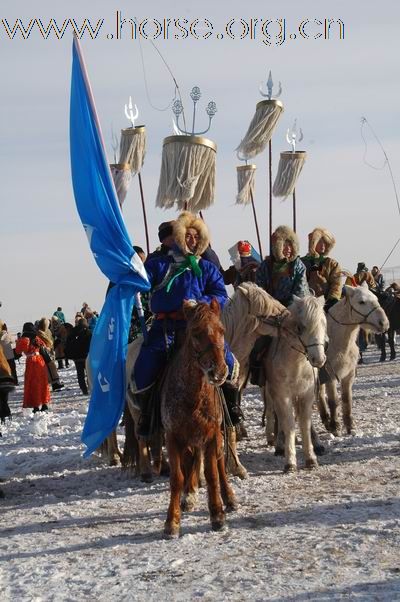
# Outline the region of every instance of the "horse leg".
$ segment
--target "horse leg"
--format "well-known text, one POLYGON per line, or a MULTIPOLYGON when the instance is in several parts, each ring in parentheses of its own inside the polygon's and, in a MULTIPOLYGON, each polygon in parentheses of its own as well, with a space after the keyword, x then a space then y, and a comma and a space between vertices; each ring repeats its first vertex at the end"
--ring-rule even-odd
POLYGON ((227 465, 227 471, 233 476, 237 476, 242 479, 246 479, 248 476, 247 470, 245 468, 241 463, 238 455, 236 441, 236 432, 235 427, 231 428, 227 427, 227 465))
POLYGON ((181 512, 180 507, 180 499, 184 483, 184 477, 182 469, 182 451, 178 445, 173 434, 169 433, 167 436, 167 446, 170 463, 170 502, 168 510, 167 517, 164 528, 164 533, 167 538, 174 538, 179 537, 181 512))
POLYGON ((217 436, 215 435, 206 445, 204 456, 204 466, 208 492, 208 504, 212 529, 216 531, 220 530, 224 527, 225 521, 225 514, 220 493, 220 488, 217 457, 218 452, 217 447, 217 436))
POLYGON ((388 331, 388 339, 390 350, 390 360, 394 360, 396 357, 395 345, 394 340, 394 329, 390 328, 388 331))
POLYGON ((379 361, 382 362, 386 361, 386 337, 385 333, 383 334, 377 334, 375 335, 377 344, 379 349, 381 353, 379 361))
POLYGON ((336 383, 332 382, 326 383, 326 387, 329 407, 331 416, 330 418, 329 429, 335 436, 339 436, 340 426, 338 416, 338 396, 336 383))
POLYGON ((107 440, 108 462, 109 466, 115 466, 119 465, 122 460, 122 455, 118 447, 117 436, 116 429, 108 436, 107 440))
POLYGON ((311 420, 311 438, 314 451, 317 456, 322 456, 325 452, 325 447, 320 440, 319 436, 311 420))
POLYGON ((276 438, 275 431, 275 414, 273 406, 273 401, 270 394, 267 383, 262 389, 262 393, 264 405, 263 422, 263 426, 265 426, 266 435, 267 439, 267 445, 272 447, 275 443, 276 438))
POLYGON ((349 375, 342 379, 341 383, 342 401, 342 407, 343 419, 344 425, 348 434, 354 434, 354 423, 352 413, 352 387, 355 375, 353 371, 349 375))
POLYGON ((222 440, 222 434, 218 431, 217 438, 217 451, 218 455, 217 459, 219 480, 220 484, 220 488, 222 499, 225 505, 226 511, 231 511, 236 510, 238 506, 236 501, 234 492, 230 484, 226 473, 225 462, 223 451, 222 440))
POLYGON ((312 393, 300 398, 298 402, 298 416, 302 439, 302 446, 305 459, 305 467, 309 469, 317 468, 318 464, 317 459, 313 447, 311 435, 312 423, 311 417, 312 413, 313 396, 312 393))
POLYGON ((125 435, 125 439, 122 460, 122 467, 131 469, 136 468, 136 476, 139 476, 138 467, 139 452, 138 441, 135 434, 135 425, 129 408, 126 406, 124 414, 125 435))
POLYGON ((327 403, 326 396, 326 390, 325 385, 320 385, 319 389, 318 398, 318 408, 321 420, 323 424, 328 431, 330 430, 330 415, 327 403))
POLYGON ((136 429, 139 419, 140 415, 140 411, 133 406, 132 402, 127 395, 127 406, 132 417, 133 421, 135 425, 135 435, 137 440, 138 446, 137 450, 138 450, 139 465, 138 467, 141 481, 149 483, 153 481, 152 470, 149 452, 147 442, 142 439, 137 437, 136 429))
POLYGON ((165 454, 163 448, 163 437, 161 433, 157 433, 152 436, 151 441, 151 451, 153 462, 153 475, 158 476, 162 475, 165 476, 169 476, 169 465, 165 454))
MULTIPOLYGON (((295 445, 295 424, 293 410, 291 402, 288 397, 280 397, 278 403, 275 403, 275 408, 278 418, 279 428, 282 429, 285 439, 285 457, 286 463, 284 469, 285 473, 297 471, 297 465, 295 445)), ((276 397, 274 395, 274 402, 276 397)))
POLYGON ((200 467, 200 452, 197 448, 192 451, 186 450, 183 457, 184 483, 184 493, 181 499, 181 511, 192 511, 197 504, 198 498, 198 479, 200 467))

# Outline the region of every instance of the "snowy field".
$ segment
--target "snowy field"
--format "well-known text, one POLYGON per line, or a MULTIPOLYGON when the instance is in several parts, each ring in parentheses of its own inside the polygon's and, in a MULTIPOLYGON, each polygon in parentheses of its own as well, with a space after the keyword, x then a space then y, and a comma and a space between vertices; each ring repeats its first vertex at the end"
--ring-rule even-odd
MULTIPOLYGON (((400 600, 400 362, 378 363, 375 350, 365 353, 366 364, 359 368, 354 394, 355 436, 334 439, 321 428, 318 417, 314 420, 328 449, 315 472, 300 469, 296 475, 283 475, 283 458, 276 458, 266 444, 261 424, 261 403, 257 388, 249 389, 244 401, 251 439, 240 442, 241 459, 251 474, 247 481, 231 478, 241 507, 228 517, 226 531, 217 534, 210 530, 204 491, 198 509, 183 516, 181 539, 168 542, 161 537, 169 498, 169 481, 163 477, 148 486, 115 467, 107 467, 99 458, 83 459, 80 437, 88 400, 80 394, 73 369, 61 371, 67 389, 53 395, 52 411, 35 419, 29 412, 21 410, 22 386, 12 396, 13 421, 2 428, 0 471, 5 498, 0 500, 0 601, 27 601, 232 600, 389 600, 400 600)), ((298 447, 301 468, 303 459, 298 447)))

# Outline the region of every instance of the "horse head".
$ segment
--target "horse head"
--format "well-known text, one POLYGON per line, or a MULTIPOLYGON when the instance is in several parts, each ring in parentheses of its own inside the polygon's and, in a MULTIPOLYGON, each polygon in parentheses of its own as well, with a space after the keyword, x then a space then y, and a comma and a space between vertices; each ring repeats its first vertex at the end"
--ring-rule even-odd
POLYGON ((370 291, 366 283, 364 283, 359 287, 344 286, 346 301, 349 305, 351 315, 355 322, 360 324, 364 328, 368 328, 377 333, 385 333, 389 328, 389 321, 379 302, 377 297, 374 293, 370 291))
POLYGON ((317 297, 309 296, 302 298, 293 295, 293 301, 289 307, 290 316, 284 323, 284 328, 283 333, 291 339, 294 347, 299 349, 307 358, 313 367, 319 368, 323 366, 326 360, 325 349, 328 343, 327 330, 327 323, 324 308, 325 301, 324 297, 317 297))
MULTIPOLYGON (((278 323, 274 318, 279 318, 288 314, 287 310, 279 301, 275 299, 262 288, 251 282, 246 282, 239 285, 232 300, 238 295, 243 297, 247 300, 248 314, 249 321, 251 320, 257 336, 263 336, 265 335, 276 336, 278 323)), ((248 331, 250 324, 247 324, 248 331)), ((241 317, 244 316, 242 311, 241 317)))
POLYGON ((220 307, 217 299, 212 299, 210 305, 203 303, 199 303, 195 305, 189 301, 184 301, 183 306, 183 313, 187 321, 186 338, 186 342, 190 356, 197 364, 204 374, 209 383, 213 385, 220 386, 225 382, 228 372, 228 368, 225 361, 224 348, 224 328, 220 319, 220 307))

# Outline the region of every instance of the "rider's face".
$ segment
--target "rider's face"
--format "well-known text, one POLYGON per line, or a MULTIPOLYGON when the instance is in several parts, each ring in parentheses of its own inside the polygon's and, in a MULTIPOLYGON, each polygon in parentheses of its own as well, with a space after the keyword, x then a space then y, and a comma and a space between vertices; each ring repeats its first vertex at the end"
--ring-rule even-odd
POLYGON ((195 253, 198 245, 199 239, 200 238, 198 233, 196 229, 192 228, 188 228, 186 232, 185 239, 186 245, 187 247, 191 253, 195 253))
POLYGON ((324 239, 322 237, 318 242, 315 248, 316 248, 317 253, 321 255, 326 252, 326 243, 324 239))
POLYGON ((288 259, 292 256, 293 252, 293 247, 291 242, 287 240, 284 242, 283 249, 283 256, 287 259, 288 259))

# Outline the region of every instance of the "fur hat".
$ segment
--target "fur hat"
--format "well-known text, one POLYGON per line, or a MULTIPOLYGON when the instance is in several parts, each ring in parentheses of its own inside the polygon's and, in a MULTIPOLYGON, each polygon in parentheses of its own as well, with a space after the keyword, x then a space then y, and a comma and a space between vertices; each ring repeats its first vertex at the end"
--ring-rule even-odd
POLYGON ((288 261, 291 262, 295 260, 299 253, 299 240, 296 233, 288 226, 279 226, 272 235, 272 252, 275 260, 280 261, 284 260, 286 258, 283 254, 283 248, 285 241, 289 241, 292 245, 293 249, 292 254, 288 261))
POLYGON ((328 255, 332 250, 336 242, 334 236, 326 229, 321 227, 317 227, 308 235, 309 241, 309 255, 316 257, 318 256, 316 249, 318 243, 322 238, 326 244, 326 250, 325 254, 328 255))
POLYGON ((186 245, 185 237, 188 228, 193 228, 199 233, 199 239, 196 254, 199 258, 209 246, 209 234, 208 227, 202 219, 187 211, 181 213, 177 220, 173 223, 173 233, 175 242, 184 255, 190 254, 190 251, 186 245))
POLYGON ((36 335, 36 329, 33 323, 29 322, 28 323, 24 323, 22 331, 22 336, 30 338, 31 337, 35 337, 36 335))
POLYGON ((356 272, 357 274, 361 272, 367 272, 368 270, 365 263, 364 262, 360 262, 357 264, 357 268, 356 272))

